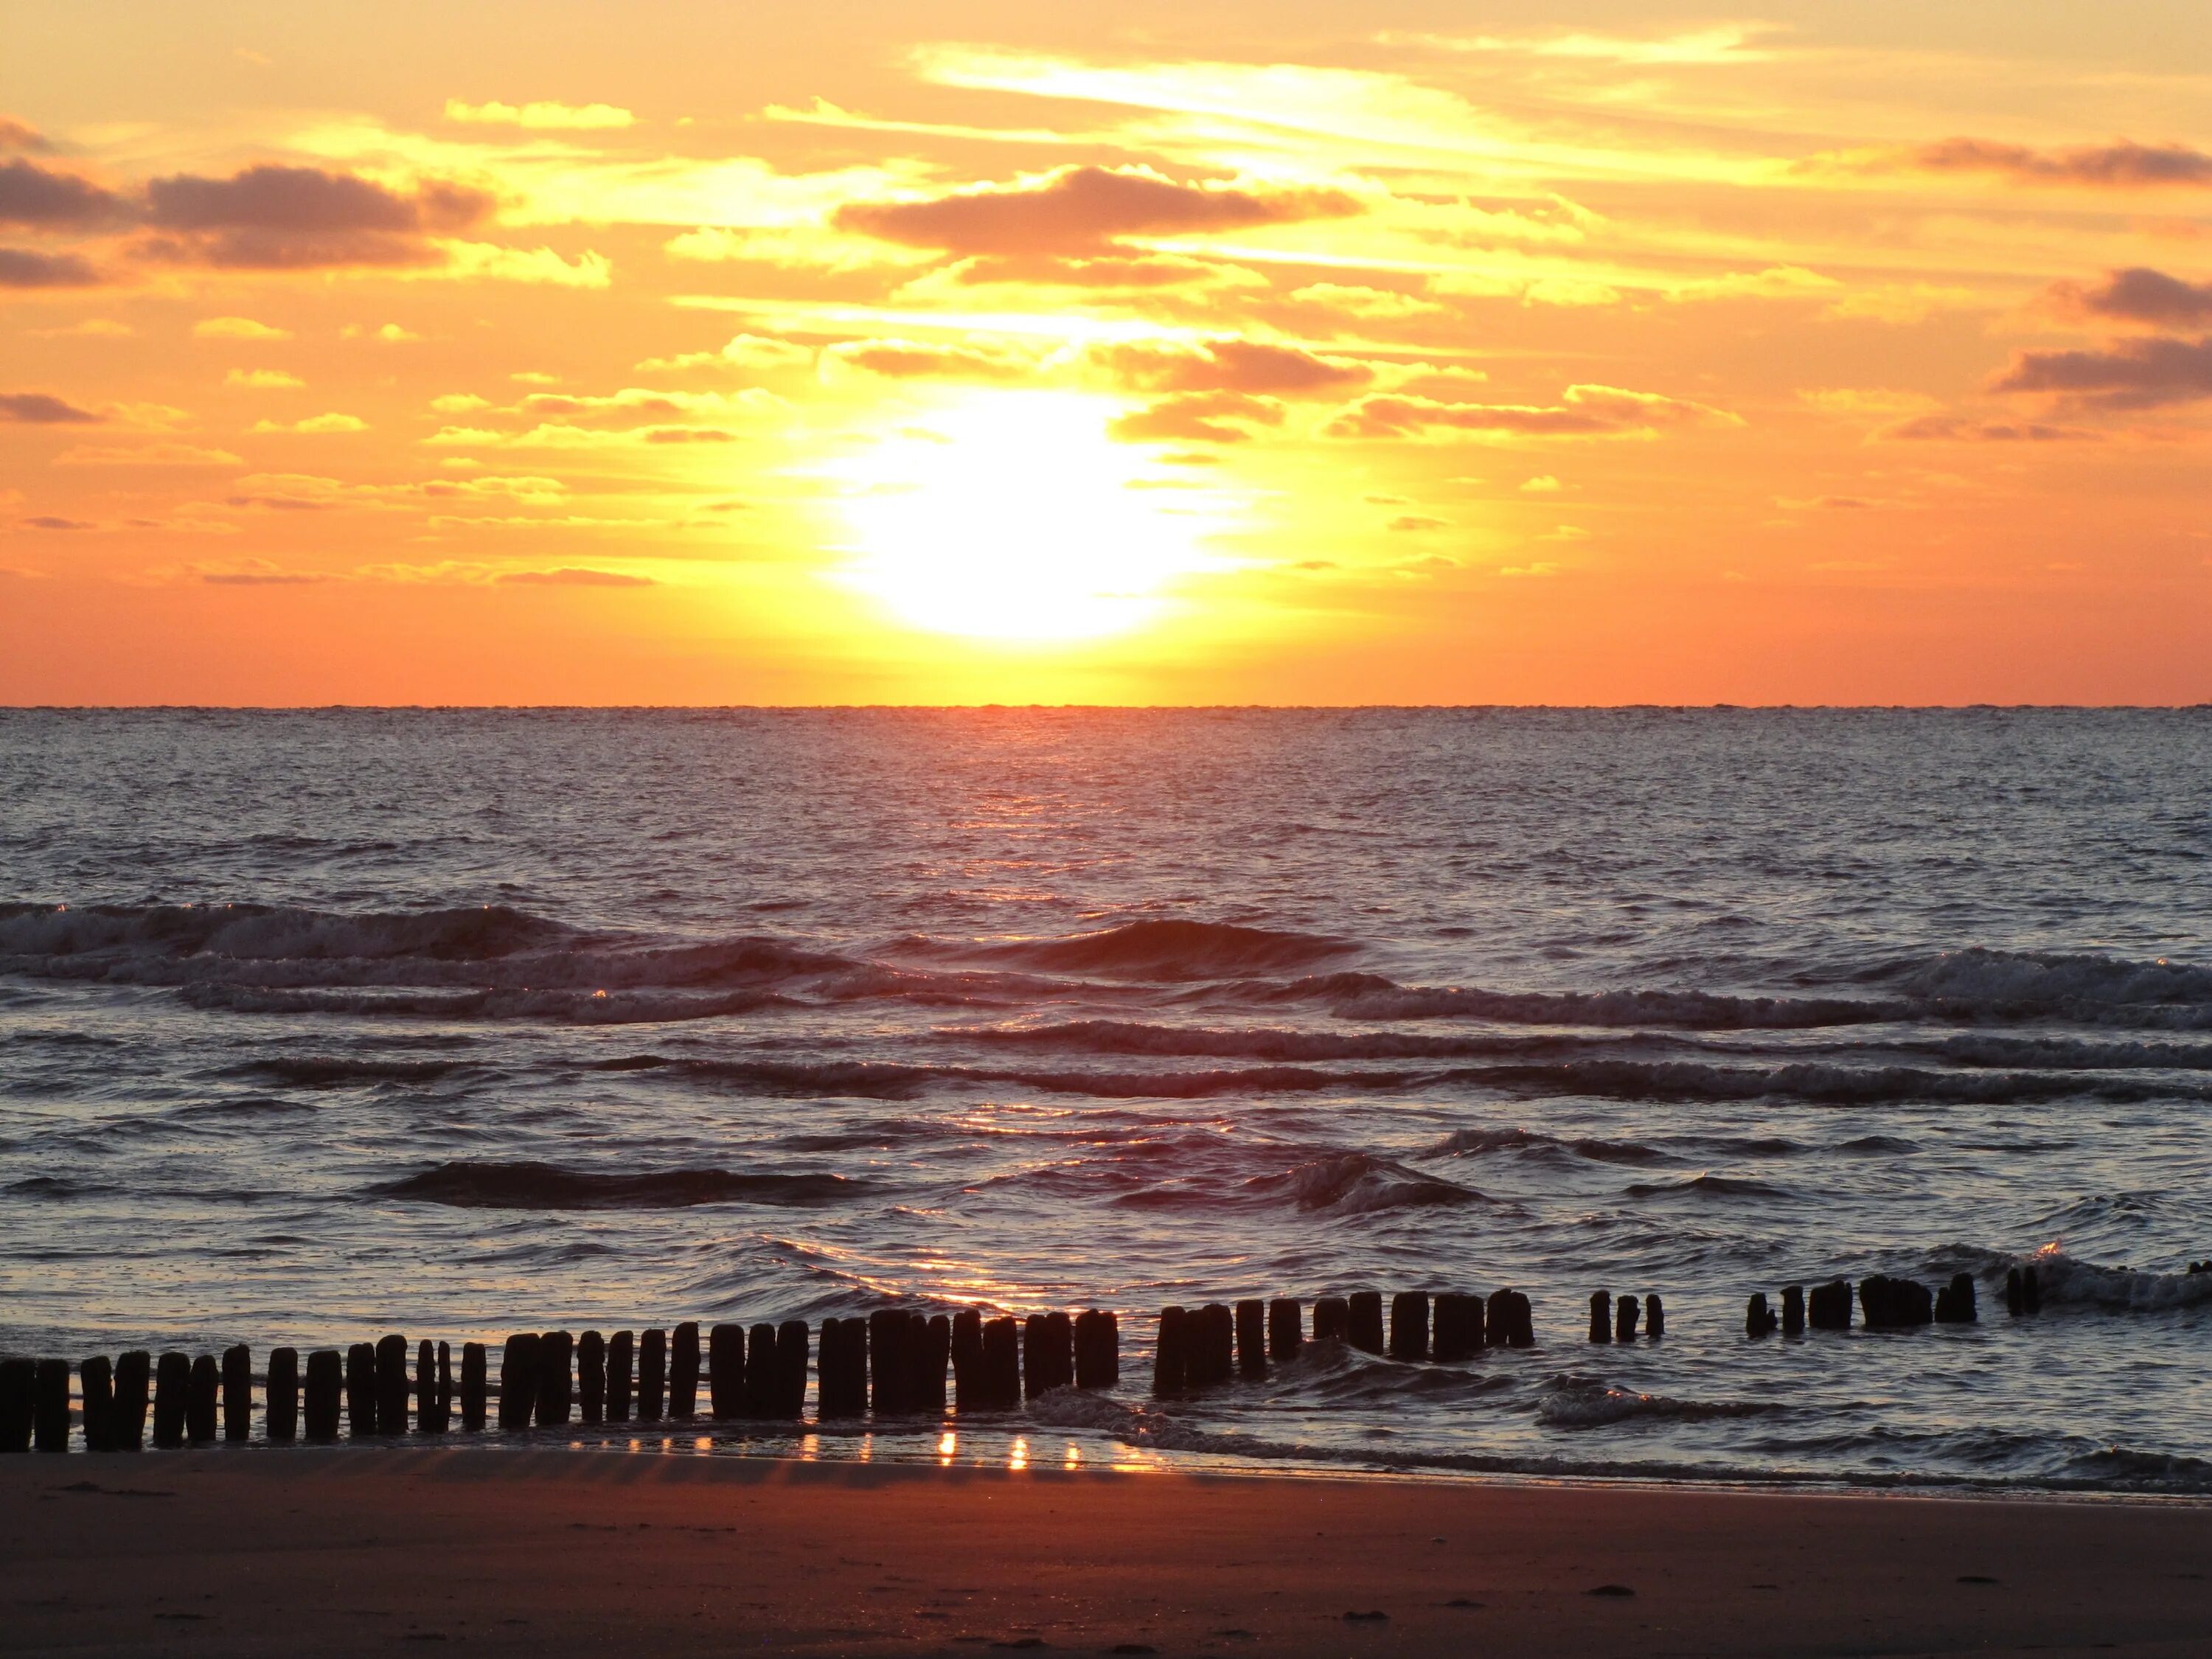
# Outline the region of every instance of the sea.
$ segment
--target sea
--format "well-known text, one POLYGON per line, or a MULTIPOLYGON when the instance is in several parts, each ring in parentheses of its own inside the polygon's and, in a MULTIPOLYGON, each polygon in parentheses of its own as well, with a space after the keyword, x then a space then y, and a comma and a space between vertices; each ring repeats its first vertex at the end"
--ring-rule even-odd
POLYGON ((43 1356, 438 1339, 862 1315, 879 1309, 1118 1311, 1123 1382, 975 1419, 548 1428, 520 1437, 678 1454, 2200 1497, 2212 1492, 2212 710, 1006 709, 0 712, 0 1351, 43 1356), (1158 1310, 1244 1297, 1505 1288, 1530 1297, 1537 1344, 1438 1365, 1311 1343, 1297 1361, 1192 1398, 1149 1397, 1158 1310), (1936 1285, 1963 1272, 1978 1286, 1976 1323, 1750 1337, 1748 1296, 1882 1273, 1936 1285), (1664 1339, 1592 1344, 1586 1306, 1593 1291, 1663 1297, 1664 1339), (2008 1312, 2007 1270, 2034 1264, 2042 1311, 2008 1312))

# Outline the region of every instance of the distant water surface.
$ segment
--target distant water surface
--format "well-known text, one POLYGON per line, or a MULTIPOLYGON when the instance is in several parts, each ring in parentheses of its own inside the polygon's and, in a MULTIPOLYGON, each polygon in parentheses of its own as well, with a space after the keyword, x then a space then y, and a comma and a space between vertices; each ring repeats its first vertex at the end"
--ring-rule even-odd
MULTIPOLYGON (((2185 1273, 2212 1249, 2212 712, 1140 712, 0 713, 0 1348, 49 1352, 348 1340, 860 1314, 878 1306, 1122 1309, 1126 1386, 1111 1399, 1050 1399, 966 1437, 993 1455, 2212 1493, 2212 1275, 2185 1273), (1158 1306, 1237 1296, 1512 1285, 1534 1298, 1540 1346, 1435 1368, 1324 1349, 1263 1382, 1156 1408, 1141 1389, 1158 1306), (1793 1280, 1965 1270, 1981 1281, 1978 1327, 1747 1342, 1743 1298, 1793 1280), (1594 1288, 1666 1297, 1663 1344, 1588 1345, 1584 1304, 1594 1288), (2039 1251, 2050 1303, 2039 1320, 2005 1317, 2004 1269, 2039 1251)), ((920 1423, 816 1449, 935 1455, 939 1431, 920 1423)))

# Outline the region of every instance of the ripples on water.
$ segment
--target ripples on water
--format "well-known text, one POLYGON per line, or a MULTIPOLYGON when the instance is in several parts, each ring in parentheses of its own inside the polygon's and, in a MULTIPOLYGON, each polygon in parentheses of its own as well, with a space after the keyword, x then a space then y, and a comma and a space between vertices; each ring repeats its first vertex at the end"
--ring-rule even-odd
MULTIPOLYGON (((0 714, 0 1264, 7 1346, 54 1352, 422 1334, 856 1314, 882 1304, 1121 1307, 1127 1387, 1117 1400, 1053 1399, 988 1432, 1106 1457, 2212 1492, 2212 1277, 2182 1271, 2212 1251, 2212 715, 2182 713, 984 713, 0 714), (1139 1397, 1154 1309, 1170 1300, 1509 1283, 1534 1297, 1542 1346, 1456 1367, 1408 1367, 1341 1352, 1161 1413, 1139 1397), (1983 1281, 1979 1327, 1747 1344, 1743 1297, 1794 1279, 1965 1271, 1983 1281), (1590 1290, 1664 1293, 1665 1342, 1596 1348, 1580 1340, 1590 1290), (2041 1320, 2008 1322, 1993 1290, 2015 1258, 2042 1249, 2051 1301, 2041 1320)), ((871 1439, 872 1455, 933 1455, 920 1425, 871 1439)))

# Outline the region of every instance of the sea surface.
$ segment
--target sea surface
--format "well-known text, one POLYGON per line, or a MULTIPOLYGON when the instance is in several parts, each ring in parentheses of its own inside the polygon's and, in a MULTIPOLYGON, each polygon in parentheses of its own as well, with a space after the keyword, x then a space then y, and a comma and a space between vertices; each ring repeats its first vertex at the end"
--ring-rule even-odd
POLYGON ((2212 711, 0 712, 0 1350, 49 1354, 433 1337, 956 1309, 1119 1309, 1125 1383, 1110 1396, 1046 1397, 1015 1417, 798 1432, 699 1423, 641 1443, 811 1455, 1421 1471, 2195 1494, 2212 1493, 2212 711), (1532 1297, 1540 1344, 1453 1366, 1398 1364, 1321 1344, 1295 1365, 1194 1401, 1145 1397, 1157 1309, 1236 1297, 1503 1287, 1532 1297), (1746 1297, 1831 1275, 1977 1276, 1977 1325, 1748 1340, 1746 1297), (1585 1304, 1592 1290, 1664 1296, 1663 1341, 1590 1345, 1585 1304), (2004 1271, 2037 1257, 2047 1295, 2039 1317, 2006 1315, 2004 1271))

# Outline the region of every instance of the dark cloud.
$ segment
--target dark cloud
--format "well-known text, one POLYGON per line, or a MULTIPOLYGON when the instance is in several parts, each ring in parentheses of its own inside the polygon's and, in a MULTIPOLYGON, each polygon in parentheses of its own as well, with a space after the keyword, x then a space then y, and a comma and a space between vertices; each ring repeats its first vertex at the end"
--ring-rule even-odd
POLYGON ((98 271, 82 257, 71 253, 50 254, 29 250, 0 247, 0 289, 75 288, 97 286, 102 280, 98 271))
POLYGON ((961 346, 933 346, 900 341, 846 343, 829 349, 835 360, 889 378, 936 378, 1005 382, 1033 379, 1038 371, 1036 362, 961 346))
POLYGON ((1140 390, 1174 392, 1232 392, 1252 394, 1313 395, 1340 392, 1372 381, 1374 371, 1364 364, 1325 359, 1298 348, 1231 338, 1206 341, 1189 349, 1138 344, 1101 348, 1091 352, 1092 359, 1124 384, 1140 390))
POLYGON ((563 568, 549 570, 519 571, 504 574, 495 579, 499 585, 634 588, 657 585, 651 577, 580 568, 563 568))
POLYGON ((26 527, 47 532, 77 532, 95 530, 99 526, 94 523, 51 515, 40 515, 25 519, 21 522, 26 527))
POLYGON ((428 240, 433 234, 462 229, 488 216, 495 204, 488 195, 456 185, 432 181, 405 196, 361 177, 311 168, 264 165, 222 179, 177 175, 149 183, 145 222, 161 234, 143 245, 142 252, 154 259, 236 269, 309 269, 350 266, 403 267, 440 264, 446 256, 428 240))
POLYGON ((122 198, 75 174, 49 170, 17 157, 0 165, 0 222, 46 228, 87 228, 120 222, 131 216, 129 206, 122 198))
POLYGON ((2102 349, 2030 350, 2018 353, 2008 368, 1991 384, 2000 392, 2057 393, 2077 402, 2112 409, 2145 409, 2212 398, 2212 336, 2193 340, 2157 337, 2125 342, 2102 349))
POLYGON ((1645 434, 1662 428, 1741 424, 1739 417, 1702 404, 1601 386, 1570 386, 1559 405, 1534 405, 1444 402, 1418 396, 1374 396, 1356 402, 1324 428, 1328 435, 1349 438, 1416 437, 1432 431, 1462 431, 1488 434, 1572 438, 1645 434))
POLYGON ((1962 137, 1868 158, 1863 165, 1876 171, 1907 169, 1932 173, 1994 173, 2019 182, 2068 184, 2094 187, 2138 188, 2177 185, 2212 185, 2212 154, 2179 144, 2145 145, 2124 139, 2104 145, 2045 151, 2020 144, 1962 137))
POLYGON ((1039 254, 969 258, 952 273, 963 285, 1018 283, 1033 286, 1146 289, 1214 283, 1240 276, 1242 269, 1173 253, 1108 255, 1086 258, 1039 254))
POLYGON ((1250 190, 1226 185, 1182 184, 1147 168, 1064 167, 1036 180, 984 187, 919 202, 849 204, 835 216, 839 228, 910 246, 939 249, 959 255, 1008 256, 1097 253, 1124 237, 1221 231, 1358 213, 1359 204, 1340 191, 1323 190, 1250 190))
POLYGON ((102 417, 45 392, 0 393, 0 422, 42 424, 81 424, 99 422, 102 417))
POLYGON ((1110 422, 1109 434, 1122 441, 1229 443, 1249 441, 1254 434, 1249 426, 1280 426, 1286 413, 1282 405, 1272 400, 1231 390, 1175 394, 1110 422))
POLYGON ((0 150, 17 150, 44 153, 51 149, 50 143, 37 131, 25 124, 7 117, 0 117, 0 150))
POLYGON ((2212 283, 2193 283, 2145 266, 2108 271, 2101 282, 2093 284, 2063 281, 2053 285, 2050 295, 2061 310, 2073 316, 2119 320, 2159 327, 2179 328, 2212 324, 2212 283))
POLYGON ((1876 441, 1984 443, 2033 443, 2097 441, 2101 434, 2087 430, 2037 422, 1984 422, 1948 416, 1917 416, 1882 428, 1873 435, 1876 441))

